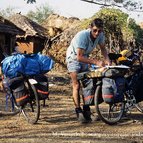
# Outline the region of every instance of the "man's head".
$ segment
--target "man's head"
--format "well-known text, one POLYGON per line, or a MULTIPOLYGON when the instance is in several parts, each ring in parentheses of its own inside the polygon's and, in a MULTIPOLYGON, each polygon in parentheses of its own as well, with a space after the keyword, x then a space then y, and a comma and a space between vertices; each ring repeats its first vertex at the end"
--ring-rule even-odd
POLYGON ((99 33, 103 31, 103 21, 99 18, 97 18, 93 20, 90 25, 91 33, 94 38, 96 38, 99 34, 99 33))

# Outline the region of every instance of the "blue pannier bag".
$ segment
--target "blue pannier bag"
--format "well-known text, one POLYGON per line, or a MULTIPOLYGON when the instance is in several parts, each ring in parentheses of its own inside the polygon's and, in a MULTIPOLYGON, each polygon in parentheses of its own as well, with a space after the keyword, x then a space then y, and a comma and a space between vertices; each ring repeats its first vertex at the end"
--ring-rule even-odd
POLYGON ((5 58, 2 62, 2 73, 7 77, 11 78, 16 77, 20 74, 23 73, 24 69, 24 66, 22 64, 23 59, 25 58, 24 55, 20 54, 16 54, 5 58))
POLYGON ((125 82, 126 84, 124 77, 117 77, 115 78, 103 78, 102 81, 102 97, 104 101, 105 102, 109 104, 111 103, 115 103, 123 101, 124 94, 125 88, 125 82))
POLYGON ((93 105, 94 103, 94 99, 95 89, 93 79, 83 78, 85 79, 81 80, 82 85, 82 89, 83 97, 85 105, 93 105))

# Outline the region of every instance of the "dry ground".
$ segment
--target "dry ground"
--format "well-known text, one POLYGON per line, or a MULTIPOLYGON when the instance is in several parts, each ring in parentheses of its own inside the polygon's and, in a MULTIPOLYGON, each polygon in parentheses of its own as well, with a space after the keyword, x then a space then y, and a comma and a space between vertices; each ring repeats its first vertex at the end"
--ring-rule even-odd
MULTIPOLYGON (((24 119, 22 115, 17 115, 10 117, 0 117, 0 142, 9 143, 41 143, 43 142, 48 143, 52 142, 53 143, 62 142, 90 143, 95 142, 95 143, 99 142, 103 143, 107 142, 114 143, 118 142, 127 143, 132 143, 143 142, 143 126, 141 122, 143 116, 139 114, 140 115, 131 115, 129 120, 122 120, 119 124, 112 126, 107 125, 101 121, 94 121, 88 124, 81 124, 76 121, 76 117, 74 113, 74 108, 71 95, 71 88, 69 79, 67 75, 49 74, 52 80, 53 86, 50 86, 50 100, 46 100, 46 107, 41 107, 41 114, 40 119, 37 124, 33 125, 28 124, 24 119)), ((94 107, 92 107, 92 112, 95 112, 94 107)), ((4 96, 1 92, 0 96, 4 96)))

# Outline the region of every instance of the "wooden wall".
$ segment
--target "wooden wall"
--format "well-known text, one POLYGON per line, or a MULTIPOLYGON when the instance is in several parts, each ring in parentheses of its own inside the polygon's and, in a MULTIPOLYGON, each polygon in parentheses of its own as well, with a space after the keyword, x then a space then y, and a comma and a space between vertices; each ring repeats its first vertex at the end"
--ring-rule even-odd
POLYGON ((4 57, 2 53, 4 52, 5 39, 5 35, 0 33, 0 63, 4 57))
POLYGON ((28 43, 24 42, 17 42, 18 46, 19 46, 19 50, 21 53, 25 53, 30 54, 28 53, 33 53, 33 42, 26 42, 28 43))
POLYGON ((16 36, 10 34, 4 33, 0 33, 0 63, 4 57, 3 54, 4 53, 8 54, 6 55, 11 55, 11 54, 13 51, 14 46, 16 38, 16 36))
POLYGON ((39 38, 34 37, 28 38, 24 40, 24 39, 19 40, 18 38, 17 43, 19 47, 21 53, 25 53, 26 51, 27 54, 32 53, 37 53, 42 51, 44 47, 44 40, 39 38))

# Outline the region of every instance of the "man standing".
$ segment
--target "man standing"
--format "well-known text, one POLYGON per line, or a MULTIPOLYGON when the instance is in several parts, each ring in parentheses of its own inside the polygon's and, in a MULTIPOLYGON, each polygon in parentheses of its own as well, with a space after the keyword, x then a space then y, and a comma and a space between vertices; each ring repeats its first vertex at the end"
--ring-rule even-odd
POLYGON ((80 96, 79 94, 80 84, 77 78, 77 74, 80 72, 83 72, 88 70, 88 68, 89 64, 93 64, 97 65, 101 67, 105 65, 103 64, 110 64, 110 63, 107 52, 105 48, 105 39, 103 31, 103 22, 101 19, 97 18, 91 22, 90 27, 89 29, 78 32, 72 40, 70 45, 67 50, 66 57, 67 67, 72 81, 73 93, 73 99, 75 106, 75 111, 77 115, 78 121, 82 122, 87 122, 91 120, 89 112, 90 112, 90 107, 86 105, 83 105, 83 110, 80 106, 80 96), (104 62, 97 60, 98 59, 89 58, 89 55, 98 44, 104 57, 104 62))

